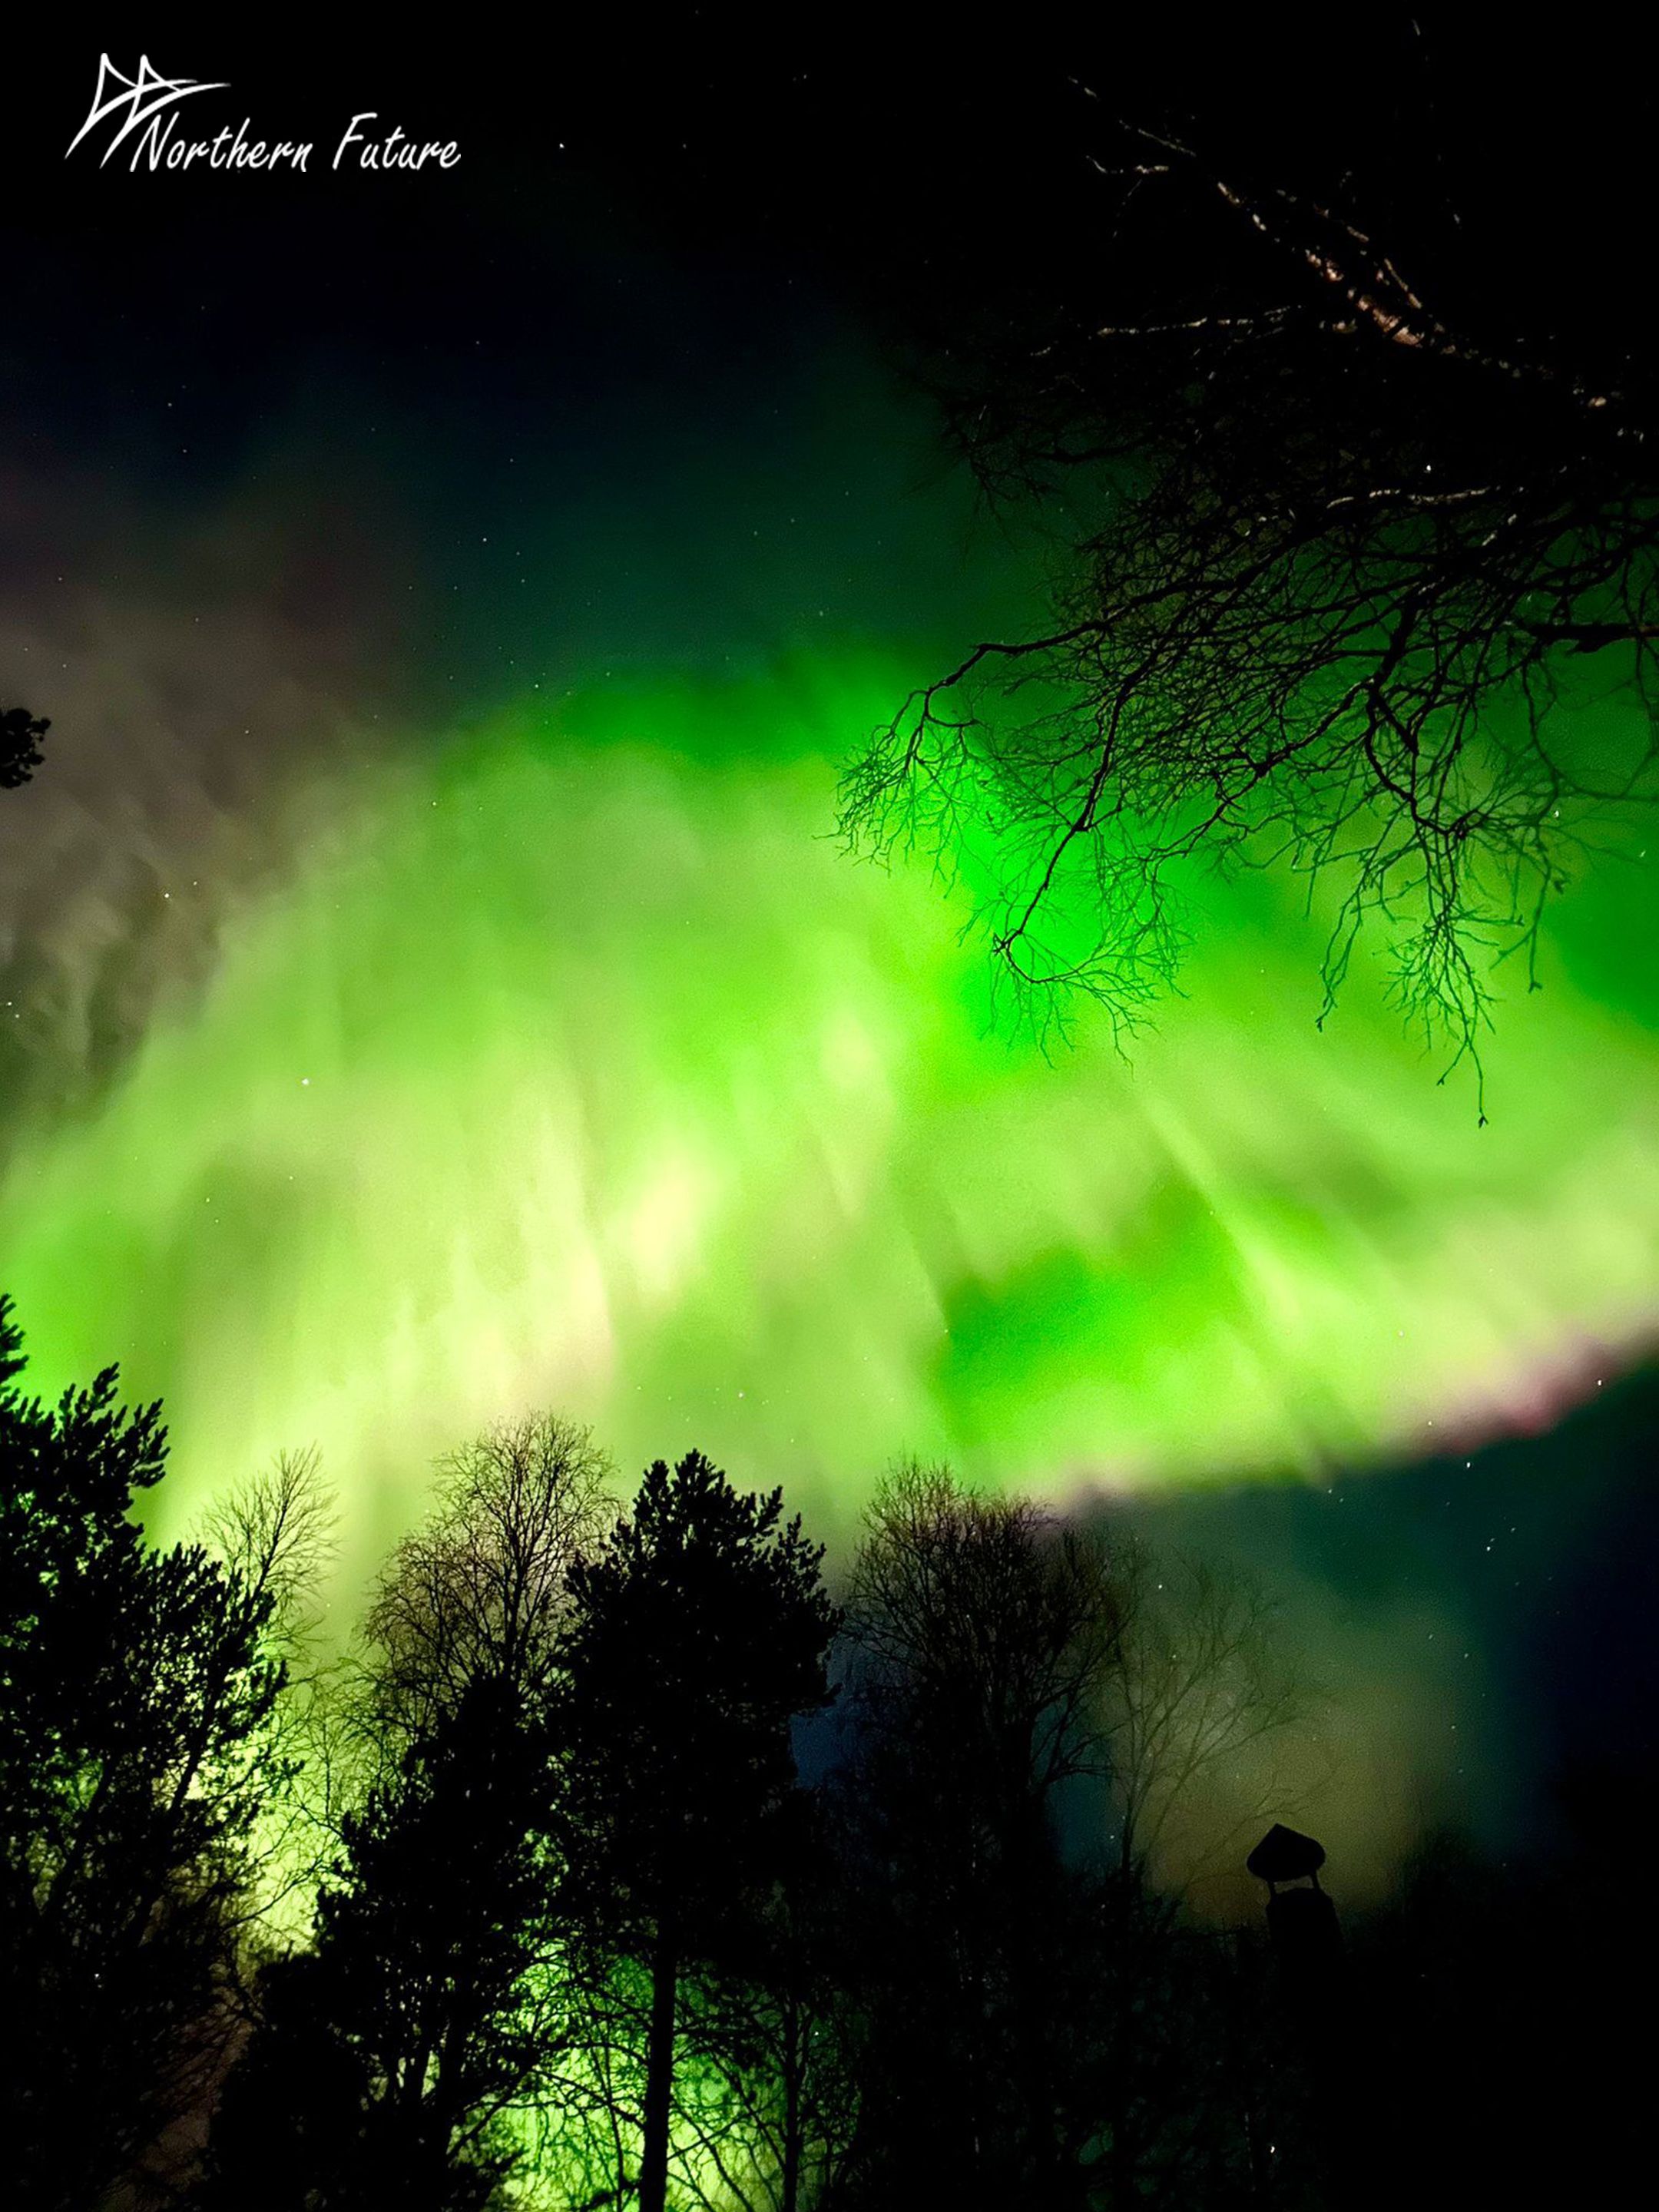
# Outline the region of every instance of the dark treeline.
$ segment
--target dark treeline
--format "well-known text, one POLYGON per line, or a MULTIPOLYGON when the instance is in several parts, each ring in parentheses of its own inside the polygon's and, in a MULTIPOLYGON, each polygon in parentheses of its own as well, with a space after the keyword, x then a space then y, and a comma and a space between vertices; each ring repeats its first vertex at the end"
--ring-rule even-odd
POLYGON ((325 1659, 313 1632, 330 1513, 312 1461, 285 1460, 223 1507, 197 1544, 155 1546, 131 1517, 166 1465, 158 1408, 121 1407, 112 1371, 48 1407, 25 1395, 19 1333, 0 1304, 0 1983, 12 2057, 0 2074, 0 2153, 18 2206, 223 2209, 728 2206, 770 2212, 911 2206, 1200 2207, 1445 2203, 1576 2180, 1633 2124, 1635 2062, 1582 1992, 1615 1903, 1612 1851, 1597 1817, 1559 1868, 1506 1872, 1443 1840, 1424 1847, 1393 1898, 1316 1959, 1185 1909, 1176 1849, 1242 1856, 1277 1812, 1270 1746, 1310 1710, 1253 1589, 903 1463, 877 1490, 855 1556, 836 1583, 778 1494, 744 1495, 699 1452, 653 1466, 618 1518, 612 1469, 586 1430, 550 1416, 499 1427, 447 1461, 428 1516, 384 1564, 349 1652, 325 1659))

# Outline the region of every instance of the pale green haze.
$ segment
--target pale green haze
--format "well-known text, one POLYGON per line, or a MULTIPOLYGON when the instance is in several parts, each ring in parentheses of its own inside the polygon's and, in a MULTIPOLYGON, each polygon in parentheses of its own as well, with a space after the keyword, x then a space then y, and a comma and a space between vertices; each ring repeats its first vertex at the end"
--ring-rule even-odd
POLYGON ((1125 1062, 1096 1024, 1050 1050, 989 1020, 984 954, 927 870, 855 863, 833 841, 834 765, 890 708, 914 668, 819 640, 768 674, 594 686, 553 706, 538 693, 446 742, 316 770, 316 821, 289 863, 227 909, 209 971, 161 997, 134 1049, 76 1114, 32 1113, 16 1127, 3 1188, 7 1279, 49 1386, 118 1358, 131 1392, 165 1395, 176 1449, 167 1524, 280 1447, 316 1443, 345 1496, 345 1561, 354 1577, 419 1507, 433 1455, 495 1415, 547 1404, 592 1419, 625 1468, 699 1443, 746 1482, 779 1482, 824 1534, 843 1536, 877 1473, 900 1449, 948 1453, 974 1474, 1047 1492, 1290 1474, 1542 1423, 1647 1340, 1659 1219, 1659 1068, 1645 863, 1608 862, 1558 909, 1535 995, 1509 974, 1487 1066, 1488 1127, 1462 1071, 1446 1084, 1383 1000, 1382 963, 1361 958, 1333 1021, 1316 1030, 1322 930, 1276 878, 1203 889, 1184 986, 1125 1062))

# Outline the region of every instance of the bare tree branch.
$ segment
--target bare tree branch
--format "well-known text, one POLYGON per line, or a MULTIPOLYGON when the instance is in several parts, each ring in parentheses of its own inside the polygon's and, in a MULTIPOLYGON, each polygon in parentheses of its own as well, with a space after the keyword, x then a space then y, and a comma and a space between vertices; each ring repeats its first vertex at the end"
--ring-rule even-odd
POLYGON ((1378 927, 1393 955, 1393 993, 1410 1025, 1477 1068, 1500 960, 1518 955, 1531 982, 1541 915, 1613 816, 1659 793, 1651 690, 1659 640, 1659 501, 1638 379, 1595 376, 1534 344, 1491 345, 1436 311, 1370 233, 1340 209, 1221 173, 1177 137, 1129 130, 1121 163, 1096 162, 1107 234, 1148 223, 1139 276, 1109 317, 1076 309, 939 369, 951 433, 992 496, 1040 516, 1058 505, 1073 549, 1046 625, 1027 636, 981 641, 945 675, 913 693, 844 773, 840 827, 852 846, 879 854, 915 848, 952 871, 971 853, 983 932, 1023 1012, 1045 1022, 1078 994, 1101 1006, 1121 1037, 1135 1030, 1170 982, 1191 933, 1186 895, 1194 868, 1285 867, 1330 892, 1321 1019, 1332 1010, 1363 932, 1378 927), (1599 693, 1634 702, 1625 755, 1609 766, 1561 707, 1565 672, 1597 655, 1599 693))

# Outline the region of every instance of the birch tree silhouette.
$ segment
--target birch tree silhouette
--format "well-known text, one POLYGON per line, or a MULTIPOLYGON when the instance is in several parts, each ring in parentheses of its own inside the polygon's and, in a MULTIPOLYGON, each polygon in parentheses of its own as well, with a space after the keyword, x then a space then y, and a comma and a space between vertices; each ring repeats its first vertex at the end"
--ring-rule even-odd
POLYGON ((973 853, 981 921, 1000 974, 1040 1021, 1081 994, 1124 1033, 1146 1019, 1191 937, 1193 869, 1283 868, 1318 892, 1328 921, 1321 1018, 1333 1008, 1364 931, 1376 927, 1392 953, 1392 990, 1407 1020, 1457 1060, 1474 1054, 1491 1015, 1494 962, 1515 956, 1532 981, 1542 912, 1620 816, 1659 793, 1653 704, 1659 665, 1659 395, 1635 325, 1596 327, 1522 290, 1465 301, 1436 255, 1433 284, 1337 189, 1297 189, 1273 163, 1214 150, 1206 137, 1104 123, 1094 104, 1073 205, 1054 214, 1079 233, 1070 289, 989 336, 945 342, 933 366, 951 436, 994 501, 1043 520, 1065 545, 1046 615, 1028 631, 981 639, 907 700, 845 773, 841 825, 850 842, 880 854, 915 844, 952 867, 973 853), (1612 703, 1594 733, 1553 711, 1564 696, 1612 703))

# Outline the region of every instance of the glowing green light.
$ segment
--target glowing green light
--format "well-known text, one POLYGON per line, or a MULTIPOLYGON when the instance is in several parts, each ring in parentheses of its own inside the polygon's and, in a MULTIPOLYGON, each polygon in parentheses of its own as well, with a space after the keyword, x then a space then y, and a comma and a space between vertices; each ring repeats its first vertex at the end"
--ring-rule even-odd
POLYGON ((46 1382, 118 1357, 132 1391, 166 1395, 175 1440, 174 1516, 280 1445, 318 1443, 349 1501, 351 1569, 416 1510, 433 1454, 496 1413, 549 1402, 593 1420, 627 1467, 697 1442, 741 1475, 780 1481, 833 1534, 896 1449, 950 1451, 973 1470, 1048 1487, 1287 1468, 1546 1413, 1590 1346, 1638 1342, 1651 1315, 1659 1207, 1659 1047, 1636 967, 1650 939, 1645 871, 1613 867, 1564 908, 1541 996, 1513 1001, 1489 1056, 1492 1125, 1404 1038, 1370 969, 1358 969, 1334 1023, 1315 1031, 1320 930, 1271 878, 1207 892, 1200 951, 1131 1068, 1091 1032, 1056 1057, 988 1031, 982 957, 930 878, 852 865, 829 839, 834 762, 892 702, 894 668, 830 658, 757 678, 506 714, 440 755, 343 775, 322 836, 290 880, 242 909, 203 997, 162 1017, 95 1111, 23 1127, 3 1188, 8 1271, 46 1382))

